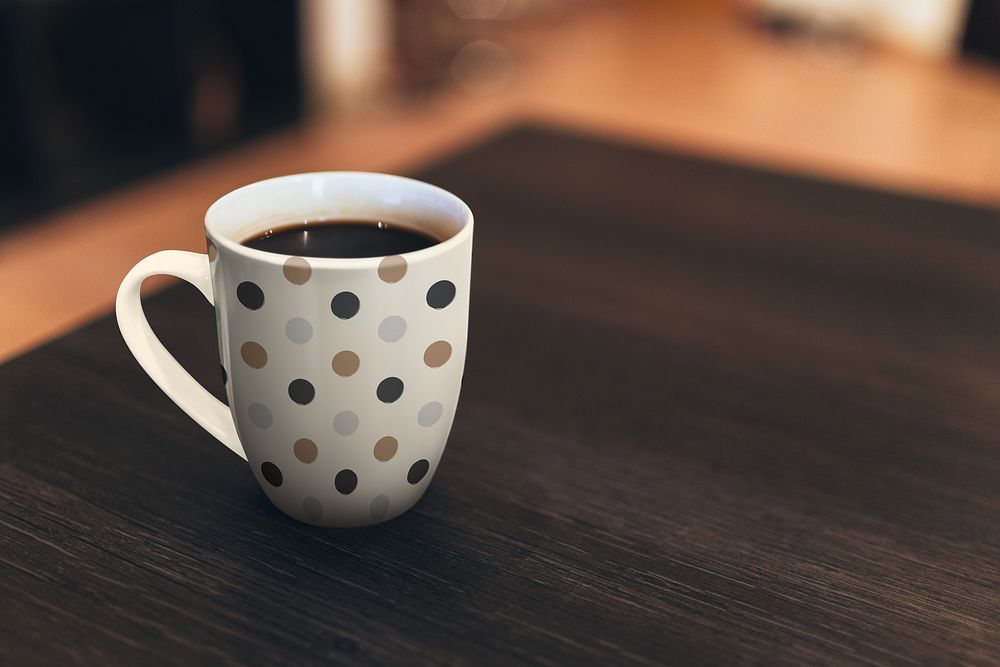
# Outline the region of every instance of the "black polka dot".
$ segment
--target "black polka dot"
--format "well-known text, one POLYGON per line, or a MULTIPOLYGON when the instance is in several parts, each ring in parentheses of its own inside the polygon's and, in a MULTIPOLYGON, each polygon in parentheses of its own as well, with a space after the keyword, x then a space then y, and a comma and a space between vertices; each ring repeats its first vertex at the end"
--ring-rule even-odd
POLYGON ((289 397, 295 402, 301 405, 305 405, 311 402, 315 396, 315 390, 312 384, 307 380, 299 378, 294 380, 289 384, 288 391, 289 397))
POLYGON ((429 469, 429 462, 425 459, 420 459, 411 466, 407 474, 407 480, 410 484, 414 485, 420 482, 426 475, 429 469))
POLYGON ((356 315, 360 307, 360 302, 357 296, 350 292, 340 292, 331 300, 331 309, 334 315, 341 319, 349 319, 356 315))
POLYGON ((342 494, 346 495, 351 493, 356 489, 358 482, 358 478, 355 472, 349 469, 344 469, 337 473, 335 480, 335 488, 342 494))
POLYGON ((278 466, 271 462, 265 462, 261 464, 261 473, 265 480, 274 487, 280 487, 283 481, 283 475, 278 466))
POLYGON ((454 299, 456 292, 456 288, 454 284, 447 280, 442 280, 435 283, 428 289, 426 297, 427 304, 435 309, 442 309, 448 306, 454 299))
POLYGON ((403 382, 398 377, 388 377, 381 381, 377 388, 377 395, 378 399, 385 403, 391 403, 399 399, 403 392, 404 386, 403 382))
POLYGON ((237 290, 237 297, 242 305, 251 310, 256 310, 262 307, 264 300, 264 294, 260 287, 253 282, 245 281, 238 285, 237 290))
POLYGON ((220 365, 221 375, 224 386, 228 383, 228 377, 227 372, 224 366, 220 365))

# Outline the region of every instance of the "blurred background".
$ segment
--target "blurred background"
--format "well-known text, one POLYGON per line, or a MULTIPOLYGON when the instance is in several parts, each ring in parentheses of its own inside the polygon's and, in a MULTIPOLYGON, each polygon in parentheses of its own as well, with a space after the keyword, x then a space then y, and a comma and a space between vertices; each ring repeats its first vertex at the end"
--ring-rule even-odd
POLYGON ((202 214, 215 198, 244 183, 284 173, 325 169, 407 171, 516 122, 538 122, 649 145, 996 207, 1000 202, 1000 0, 304 0, 284 2, 221 0, 5 0, 0 12, 0 361, 110 308, 120 278, 140 257, 161 248, 203 249, 202 214))

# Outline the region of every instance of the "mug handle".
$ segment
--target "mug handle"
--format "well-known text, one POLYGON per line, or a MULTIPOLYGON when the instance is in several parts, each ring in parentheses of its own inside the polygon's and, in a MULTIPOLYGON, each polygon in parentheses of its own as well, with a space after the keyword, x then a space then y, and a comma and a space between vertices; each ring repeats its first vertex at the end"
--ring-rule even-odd
POLYGON ((146 278, 156 275, 172 275, 193 284, 213 306, 214 297, 207 255, 193 252, 168 250, 158 252, 143 259, 130 270, 119 287, 116 300, 116 316, 121 333, 132 354, 154 382, 185 412, 219 441, 246 461, 246 456, 240 443, 230 409, 213 396, 192 377, 163 346, 150 327, 143 310, 140 298, 140 286, 146 278))

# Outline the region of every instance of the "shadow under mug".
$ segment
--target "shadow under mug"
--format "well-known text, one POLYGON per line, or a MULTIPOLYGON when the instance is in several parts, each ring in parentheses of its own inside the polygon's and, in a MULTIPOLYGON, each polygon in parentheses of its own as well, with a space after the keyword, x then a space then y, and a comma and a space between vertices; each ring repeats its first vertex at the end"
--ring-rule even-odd
POLYGON ((314 525, 344 527, 368 525, 398 516, 418 501, 434 474, 444 450, 458 403, 466 354, 473 227, 473 216, 467 204, 440 188, 411 179, 375 173, 325 172, 279 177, 245 186, 222 197, 209 208, 205 218, 208 253, 161 251, 141 260, 123 280, 116 299, 117 320, 127 345, 148 375, 195 421, 248 463, 270 501, 291 517, 314 525), (180 366, 151 331, 140 304, 139 288, 145 277, 169 274, 193 283, 215 307, 219 346, 230 408, 213 397, 180 366), (442 240, 427 249, 388 257, 340 259, 287 256, 248 248, 240 242, 289 220, 338 220, 388 220, 442 240))

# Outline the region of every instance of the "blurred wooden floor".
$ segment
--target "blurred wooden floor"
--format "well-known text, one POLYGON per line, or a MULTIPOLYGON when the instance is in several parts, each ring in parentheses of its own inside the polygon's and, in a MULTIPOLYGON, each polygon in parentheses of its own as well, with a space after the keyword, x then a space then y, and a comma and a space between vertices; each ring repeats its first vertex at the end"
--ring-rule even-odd
POLYGON ((111 307, 119 280, 142 257, 161 248, 203 250, 202 214, 215 198, 247 182, 286 173, 335 169, 401 171, 427 161, 497 127, 519 119, 535 119, 654 145, 670 146, 734 160, 789 168, 840 179, 1000 206, 1000 70, 970 63, 939 63, 891 52, 871 51, 848 57, 776 42, 713 2, 694 8, 649 2, 597 6, 518 38, 512 50, 519 64, 512 82, 500 92, 484 98, 449 90, 417 107, 375 111, 352 119, 316 118, 302 126, 58 212, 0 236, 0 358, 5 359, 61 333, 111 307))

